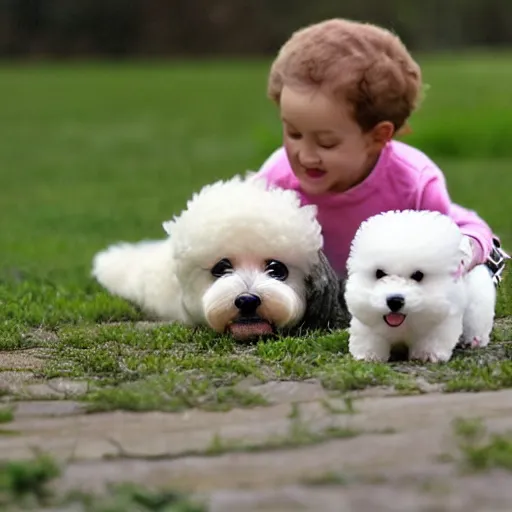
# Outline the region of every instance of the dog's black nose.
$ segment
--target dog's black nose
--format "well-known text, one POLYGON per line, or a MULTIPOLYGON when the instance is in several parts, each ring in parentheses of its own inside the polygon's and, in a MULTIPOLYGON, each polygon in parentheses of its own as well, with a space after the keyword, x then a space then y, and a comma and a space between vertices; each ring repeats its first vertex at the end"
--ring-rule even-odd
POLYGON ((405 304, 405 300, 403 296, 401 295, 390 295, 392 296, 388 296, 386 301, 389 308, 392 312, 397 312, 401 310, 405 304))
POLYGON ((245 293, 240 295, 236 298, 234 302, 235 306, 239 309, 242 314, 250 314, 255 312, 257 308, 261 305, 261 299, 256 295, 248 293, 245 293))

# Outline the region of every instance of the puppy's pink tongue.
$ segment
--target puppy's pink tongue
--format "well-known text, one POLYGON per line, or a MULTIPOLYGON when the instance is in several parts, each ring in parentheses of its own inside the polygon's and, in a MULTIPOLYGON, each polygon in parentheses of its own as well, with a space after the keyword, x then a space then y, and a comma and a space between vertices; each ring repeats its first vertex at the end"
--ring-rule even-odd
POLYGON ((389 313, 384 317, 387 324, 393 327, 397 327, 401 325, 404 321, 406 316, 400 313, 389 313))
POLYGON ((239 341, 243 341, 261 336, 273 334, 272 326, 268 322, 262 321, 257 321, 259 322, 237 323, 233 323, 228 327, 229 331, 234 338, 239 341))

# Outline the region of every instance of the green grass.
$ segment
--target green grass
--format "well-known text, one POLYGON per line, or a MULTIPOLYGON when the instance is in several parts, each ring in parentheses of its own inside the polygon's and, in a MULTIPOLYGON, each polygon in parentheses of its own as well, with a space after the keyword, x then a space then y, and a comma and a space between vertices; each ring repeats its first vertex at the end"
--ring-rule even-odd
POLYGON ((50 457, 44 454, 37 454, 32 460, 16 460, 0 463, 0 505, 4 511, 35 510, 51 510, 47 507, 69 506, 74 510, 74 505, 78 505, 79 509, 87 512, 204 512, 205 508, 202 504, 194 503, 180 493, 167 490, 151 490, 136 486, 128 483, 108 486, 108 492, 103 495, 94 495, 87 493, 72 491, 64 495, 56 492, 50 485, 61 475, 62 468, 50 457))
POLYGON ((467 420, 459 419, 454 422, 454 427, 455 433, 458 439, 458 444, 460 455, 460 465, 463 471, 470 472, 480 472, 496 468, 512 471, 512 430, 503 434, 493 433, 489 435, 485 426, 482 420, 478 418, 477 419, 467 420))
POLYGON ((14 417, 14 416, 12 408, 8 407, 0 407, 0 424, 3 423, 8 423, 12 421, 14 417))
POLYGON ((55 345, 56 356, 45 370, 47 377, 91 378, 95 387, 86 397, 93 411, 121 408, 141 411, 156 409, 174 411, 196 406, 216 410, 239 406, 265 405, 265 401, 258 395, 236 385, 250 376, 261 382, 274 379, 296 379, 319 378, 330 390, 343 391, 363 388, 370 385, 400 382, 407 380, 387 365, 361 364, 341 356, 347 353, 347 336, 345 332, 319 335, 312 334, 303 338, 284 338, 242 347, 226 337, 217 337, 206 329, 191 330, 175 326, 161 326, 141 331, 134 326, 126 324, 118 327, 104 326, 92 330, 88 327, 76 327, 66 330, 55 345))
MULTIPOLYGON (((346 333, 282 339, 250 346, 238 346, 203 329, 195 331, 170 325, 142 331, 134 323, 144 318, 136 308, 105 293, 89 276, 92 255, 113 241, 163 237, 162 222, 181 210, 191 193, 208 182, 258 167, 279 142, 280 130, 276 109, 265 97, 267 62, 160 63, 13 66, 0 66, 0 324, 0 348, 6 350, 42 345, 55 349, 44 375, 88 378, 96 385, 87 397, 92 409, 175 410, 196 406, 225 409, 235 405, 250 406, 265 404, 260 396, 236 386, 242 379, 319 379, 328 390, 338 393, 379 385, 395 387, 406 393, 418 392, 417 377, 445 384, 447 391, 493 389, 512 385, 512 354, 507 341, 512 339, 509 324, 502 322, 495 332, 496 341, 487 351, 458 353, 448 365, 380 364, 357 363, 348 358, 346 333), (34 334, 38 327, 57 335, 56 341, 43 340, 34 334)), ((477 55, 473 57, 423 58, 425 80, 430 86, 424 104, 412 120, 413 134, 405 139, 429 153, 445 171, 452 198, 480 213, 501 237, 507 249, 512 249, 512 218, 509 199, 512 188, 512 117, 510 56, 477 55)), ((500 290, 498 317, 512 315, 512 279, 507 279, 500 290)))
POLYGON ((50 458, 39 453, 33 460, 27 461, 11 461, 0 463, 0 505, 8 505, 14 502, 22 503, 25 506, 29 505, 44 504, 50 495, 47 485, 50 481, 59 476, 61 470, 56 463, 50 458))
MULTIPOLYGON (((90 413, 118 409, 141 411, 157 410, 177 412, 194 406, 209 410, 225 410, 235 407, 252 407, 269 403, 254 390, 246 389, 242 384, 249 378, 255 383, 273 380, 318 379, 330 394, 337 396, 375 386, 385 386, 406 394, 421 393, 420 379, 433 384, 441 384, 446 392, 492 390, 512 386, 512 344, 500 340, 500 334, 508 331, 500 322, 496 329, 495 341, 486 349, 478 351, 457 350, 449 363, 441 365, 397 362, 376 364, 354 361, 348 354, 348 337, 346 332, 311 334, 302 338, 283 338, 247 345, 238 345, 229 338, 216 336, 207 329, 195 329, 168 325, 141 328, 134 324, 65 327, 57 331, 59 339, 39 343, 44 347, 53 348, 54 356, 42 372, 47 378, 61 377, 89 380, 92 384, 90 392, 83 397, 90 413)), ((357 413, 357 408, 348 397, 342 410, 336 411, 325 405, 330 412, 357 413)))

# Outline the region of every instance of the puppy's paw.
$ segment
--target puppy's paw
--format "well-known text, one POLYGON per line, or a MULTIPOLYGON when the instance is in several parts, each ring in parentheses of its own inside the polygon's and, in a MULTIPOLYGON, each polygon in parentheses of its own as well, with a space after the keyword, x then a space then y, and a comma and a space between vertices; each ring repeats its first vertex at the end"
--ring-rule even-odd
POLYGON ((373 362, 386 362, 389 360, 391 347, 389 342, 385 339, 375 334, 373 330, 353 317, 349 329, 349 352, 354 359, 362 361, 373 362))
POLYGON ((452 352, 427 350, 423 349, 413 349, 410 353, 410 359, 422 362, 440 363, 449 361, 452 355, 452 352))
POLYGON ((349 341, 349 351, 353 358, 357 360, 369 362, 385 362, 389 360, 390 354, 390 350, 388 346, 382 344, 370 344, 366 343, 362 344, 355 341, 349 341))
POLYGON ((352 357, 357 360, 361 361, 370 362, 387 362, 389 358, 389 354, 387 357, 382 355, 383 354, 378 354, 374 352, 368 352, 364 354, 352 354, 352 357))
POLYGON ((482 348, 486 347, 490 342, 489 336, 482 335, 484 336, 476 335, 468 337, 468 339, 464 338, 462 342, 462 347, 467 348, 475 349, 482 348))

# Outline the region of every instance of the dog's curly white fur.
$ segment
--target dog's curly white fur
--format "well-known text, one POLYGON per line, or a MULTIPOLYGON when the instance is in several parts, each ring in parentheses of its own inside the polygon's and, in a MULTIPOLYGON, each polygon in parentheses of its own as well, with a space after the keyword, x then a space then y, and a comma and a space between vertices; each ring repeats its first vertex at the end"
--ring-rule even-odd
POLYGON ((487 345, 493 325, 496 295, 495 287, 487 268, 480 264, 468 273, 461 272, 463 265, 467 265, 470 253, 467 249, 468 240, 448 216, 432 211, 390 211, 372 217, 362 223, 353 240, 347 265, 348 271, 345 297, 348 310, 352 316, 349 329, 349 352, 357 359, 369 361, 388 361, 393 344, 404 343, 409 347, 409 359, 434 362, 448 361, 462 336, 464 344, 474 347, 487 345))
POLYGON ((185 211, 162 225, 169 236, 166 240, 116 244, 97 254, 93 262, 93 276, 113 294, 126 298, 157 318, 193 325, 208 325, 219 333, 228 331, 239 339, 268 334, 275 329, 308 328, 338 326, 349 321, 342 305, 340 284, 322 252, 323 239, 314 206, 301 206, 295 192, 274 188, 268 189, 263 181, 236 176, 228 181, 221 181, 205 186, 189 200, 185 211))

